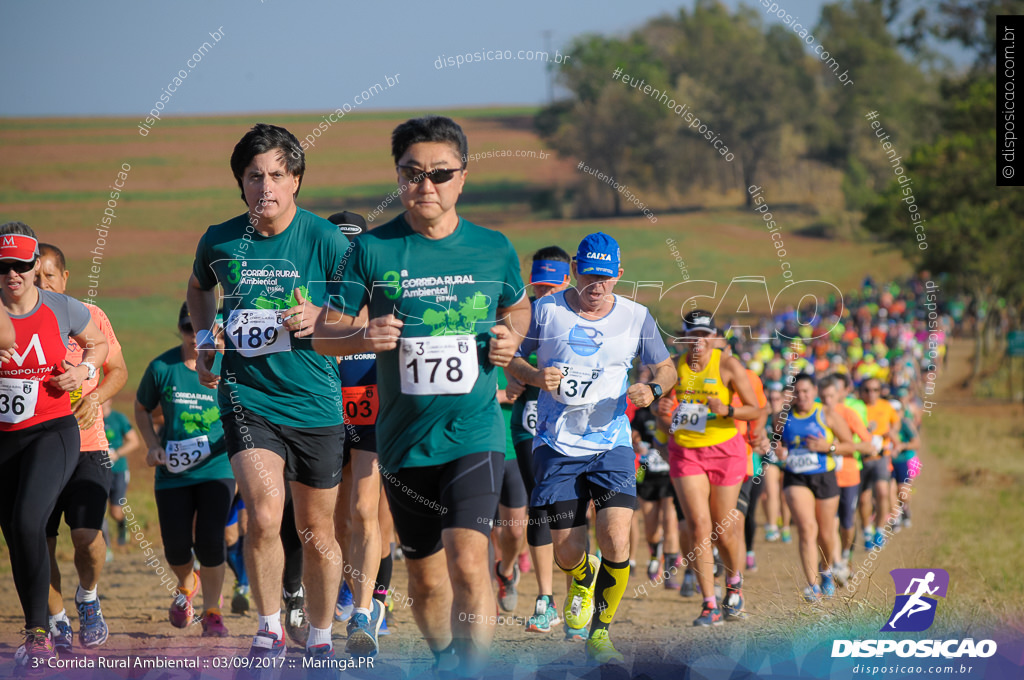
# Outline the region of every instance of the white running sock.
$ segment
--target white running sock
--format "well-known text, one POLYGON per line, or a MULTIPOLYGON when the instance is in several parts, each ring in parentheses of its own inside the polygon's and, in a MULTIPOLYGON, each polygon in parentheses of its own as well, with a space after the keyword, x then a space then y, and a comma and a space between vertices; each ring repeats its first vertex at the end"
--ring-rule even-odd
POLYGON ((98 587, 91 590, 84 590, 81 585, 79 585, 75 597, 76 603, 92 602, 97 600, 97 593, 98 587))
POLYGON ((355 608, 353 611, 353 616, 361 613, 365 615, 369 619, 371 614, 371 610, 364 608, 355 608))
POLYGON ((258 615, 258 628, 276 634, 279 640, 283 639, 283 629, 280 618, 281 613, 280 608, 278 611, 268 616, 258 615))
POLYGON ((311 625, 310 627, 308 641, 307 639, 306 650, 322 644, 331 644, 331 633, 332 631, 330 627, 321 629, 311 625))
POLYGON ((48 617, 49 628, 52 635, 57 635, 58 632, 56 626, 56 622, 63 621, 70 624, 66 611, 66 609, 62 609, 59 613, 48 617))

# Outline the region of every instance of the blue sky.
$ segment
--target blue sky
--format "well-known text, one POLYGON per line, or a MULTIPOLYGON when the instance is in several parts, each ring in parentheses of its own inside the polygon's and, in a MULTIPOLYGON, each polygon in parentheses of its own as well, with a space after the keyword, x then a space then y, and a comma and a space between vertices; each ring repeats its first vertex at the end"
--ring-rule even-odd
MULTIPOLYGON (((692 0, 557 0, 498 3, 462 0, 439 3, 381 2, 330 2, 326 0, 188 0, 173 3, 128 1, 91 2, 6 0, 0 6, 0 48, 4 51, 0 76, 0 116, 146 115, 169 84, 175 90, 164 104, 164 115, 241 112, 330 111, 352 102, 362 91, 390 78, 396 83, 359 106, 363 109, 423 109, 498 104, 538 104, 547 101, 547 75, 541 61, 493 61, 436 69, 438 57, 488 50, 545 51, 548 30, 551 50, 563 49, 575 35, 588 32, 622 35, 654 16, 694 5, 692 0), (205 41, 211 45, 192 68, 187 62, 205 41), (187 74, 178 86, 172 82, 179 69, 187 74), (209 35, 222 29, 222 39, 217 43, 209 35)), ((806 25, 815 25, 825 0, 777 0, 806 25)), ((744 2, 764 12, 757 0, 744 2)), ((725 0, 734 9, 740 0, 725 0)))

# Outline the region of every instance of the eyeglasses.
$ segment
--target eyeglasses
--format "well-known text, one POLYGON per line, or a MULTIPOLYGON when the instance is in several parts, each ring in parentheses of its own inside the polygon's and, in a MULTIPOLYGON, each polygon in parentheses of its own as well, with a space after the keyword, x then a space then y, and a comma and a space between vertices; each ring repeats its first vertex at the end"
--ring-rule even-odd
POLYGON ((429 179, 434 185, 447 183, 453 179, 455 173, 463 171, 465 168, 450 169, 438 168, 429 171, 425 171, 421 168, 403 165, 398 165, 397 168, 401 177, 406 181, 415 184, 421 183, 425 178, 429 179))
POLYGON ((24 274, 34 268, 35 264, 35 259, 31 262, 23 262, 19 261, 9 262, 0 262, 0 276, 6 276, 12 269, 19 274, 24 274))

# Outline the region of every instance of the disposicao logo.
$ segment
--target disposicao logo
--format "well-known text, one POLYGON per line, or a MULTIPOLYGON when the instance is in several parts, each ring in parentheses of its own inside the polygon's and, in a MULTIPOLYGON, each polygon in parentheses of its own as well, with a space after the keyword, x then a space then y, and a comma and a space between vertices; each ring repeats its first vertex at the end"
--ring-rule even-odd
MULTIPOLYGON (((946 597, 949 584, 949 573, 942 569, 931 568, 927 569, 895 569, 890 572, 897 592, 892 610, 880 632, 919 632, 927 630, 934 622, 939 599, 946 597)), ((831 657, 879 657, 894 652, 900 657, 934 657, 955 658, 964 656, 973 658, 994 656, 998 645, 992 640, 982 640, 976 643, 971 637, 963 640, 891 640, 834 640, 831 657)))

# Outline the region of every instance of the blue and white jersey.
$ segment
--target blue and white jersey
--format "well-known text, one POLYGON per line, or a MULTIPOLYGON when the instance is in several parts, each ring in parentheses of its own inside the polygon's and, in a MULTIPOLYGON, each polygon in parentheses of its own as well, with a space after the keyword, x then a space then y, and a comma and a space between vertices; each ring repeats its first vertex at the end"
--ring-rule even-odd
POLYGON ((646 307, 615 294, 613 309, 604 317, 597 320, 584 319, 567 304, 564 291, 537 299, 533 305, 530 329, 516 356, 527 357, 536 352, 538 368, 557 367, 564 375, 556 392, 541 391, 538 401, 537 431, 533 446, 546 445, 566 456, 587 456, 604 452, 619 446, 631 446, 631 428, 625 413, 629 371, 637 355, 643 364, 652 365, 667 360, 669 355, 653 318, 646 307))

